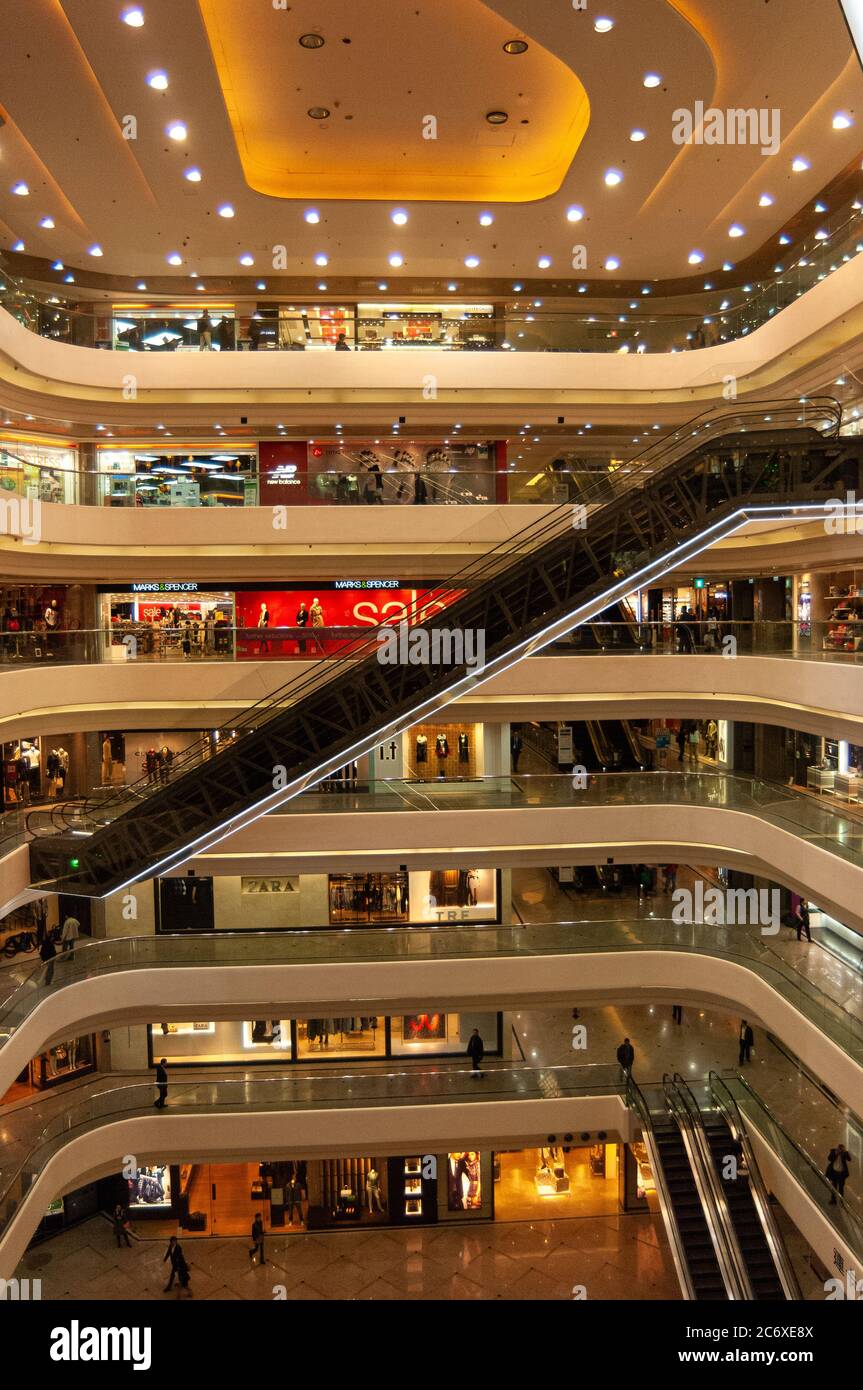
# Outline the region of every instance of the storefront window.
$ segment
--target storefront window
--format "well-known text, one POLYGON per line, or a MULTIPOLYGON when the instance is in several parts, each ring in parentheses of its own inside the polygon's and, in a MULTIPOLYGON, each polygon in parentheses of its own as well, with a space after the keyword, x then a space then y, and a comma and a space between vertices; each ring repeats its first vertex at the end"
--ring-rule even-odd
POLYGON ((38 1089, 46 1089, 70 1079, 89 1073, 94 1069, 94 1035, 86 1035, 79 1038, 56 1043, 45 1052, 39 1055, 31 1061, 31 1083, 38 1089))
POLYGON ((135 1177, 127 1178, 128 1196, 128 1207, 136 1214, 142 1209, 167 1213, 172 1204, 172 1186, 170 1165, 150 1165, 139 1168, 135 1177))
POLYGON ((345 1056, 359 1057, 386 1056, 386 1031, 384 1018, 373 1015, 305 1019, 297 1022, 297 1058, 345 1056))
POLYGON ((253 1020, 186 1023, 150 1024, 152 1056, 166 1058, 169 1065, 199 1062, 216 1063, 257 1063, 262 1061, 279 1062, 290 1060, 292 1052, 290 1020, 253 1020))
POLYGON ((98 451, 99 497, 109 506, 164 507, 232 506, 257 505, 257 456, 255 452, 176 449, 131 451, 104 448, 98 451))
POLYGON ((233 654, 234 596, 231 592, 206 590, 193 583, 178 584, 142 583, 130 590, 100 593, 101 621, 108 639, 106 655, 109 660, 170 659, 192 661, 209 658, 223 660, 233 654))
POLYGON ((407 922, 409 895, 407 872, 349 875, 329 875, 329 923, 337 925, 386 924, 407 922))
POLYGON ((77 469, 78 465, 77 454, 75 450, 32 445, 17 441, 0 443, 0 495, 9 494, 43 502, 74 503, 80 500, 77 469))
POLYGON ((471 504, 492 503, 495 499, 494 445, 488 443, 408 443, 386 446, 371 441, 354 445, 348 454, 338 441, 310 445, 308 452, 308 486, 311 500, 316 503, 332 503, 471 504))
POLYGON ((236 345, 235 313, 232 307, 210 304, 205 307, 193 303, 184 305, 165 305, 154 308, 138 305, 115 305, 113 309, 112 345, 116 350, 159 352, 214 350, 219 351, 233 350, 236 345))
POLYGON ((359 304, 357 314, 357 346, 364 350, 374 350, 430 346, 457 348, 467 350, 492 348, 495 344, 495 325, 494 308, 490 305, 393 303, 389 304, 359 304))

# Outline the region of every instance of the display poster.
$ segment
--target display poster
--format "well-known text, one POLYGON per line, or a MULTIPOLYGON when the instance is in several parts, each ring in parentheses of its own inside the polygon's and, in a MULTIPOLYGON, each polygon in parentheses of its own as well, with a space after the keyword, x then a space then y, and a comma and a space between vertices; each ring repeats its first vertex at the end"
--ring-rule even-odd
POLYGON ((475 1151, 448 1154, 448 1209, 453 1212, 479 1209, 482 1205, 481 1154, 475 1151))
POLYGON ((169 1207, 171 1203, 171 1186, 170 1169, 168 1165, 155 1165, 138 1169, 136 1178, 127 1178, 129 1193, 129 1207, 169 1207))

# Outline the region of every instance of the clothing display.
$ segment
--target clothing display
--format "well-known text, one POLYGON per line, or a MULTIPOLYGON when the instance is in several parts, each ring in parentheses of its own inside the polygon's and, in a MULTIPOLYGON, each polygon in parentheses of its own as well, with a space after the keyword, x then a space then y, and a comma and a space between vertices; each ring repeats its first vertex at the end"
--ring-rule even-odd
POLYGON ((479 875, 478 871, 460 870, 431 870, 429 882, 430 893, 438 907, 458 906, 463 907, 476 904, 479 875))
POLYGON ((449 755, 449 744, 446 735, 438 735, 436 738, 435 754, 438 759, 446 759, 449 755))
POLYGON ((329 875, 330 922, 350 924, 403 922, 407 920, 409 894, 407 873, 393 874, 329 875))
POLYGON ((461 732, 458 736, 458 759, 460 764, 467 764, 470 759, 470 749, 468 735, 461 732))
POLYGON ((428 740, 425 735, 421 734, 416 737, 416 760, 417 764, 423 763, 424 765, 428 760, 428 740))

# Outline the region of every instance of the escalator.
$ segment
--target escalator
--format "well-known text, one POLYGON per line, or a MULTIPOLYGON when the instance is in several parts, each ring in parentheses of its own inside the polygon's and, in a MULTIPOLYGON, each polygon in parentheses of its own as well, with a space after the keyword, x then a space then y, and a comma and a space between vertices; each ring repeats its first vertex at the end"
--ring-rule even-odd
POLYGON ((585 528, 575 526, 571 506, 558 508, 454 576, 446 589, 447 654, 423 606, 431 596, 419 594, 409 637, 428 653, 416 666, 402 657, 386 665, 375 629, 358 652, 355 640, 339 658, 323 661, 257 705, 217 742, 174 759, 169 785, 138 784, 56 810, 50 827, 30 844, 31 880, 42 890, 104 896, 138 880, 171 869, 308 788, 371 747, 439 711, 455 699, 618 602, 635 587, 647 585, 746 523, 747 516, 824 515, 824 502, 860 487, 863 440, 837 438, 841 411, 831 399, 766 404, 733 414, 716 409, 647 450, 631 467, 598 481, 585 528), (484 661, 470 657, 468 638, 483 635, 484 661))

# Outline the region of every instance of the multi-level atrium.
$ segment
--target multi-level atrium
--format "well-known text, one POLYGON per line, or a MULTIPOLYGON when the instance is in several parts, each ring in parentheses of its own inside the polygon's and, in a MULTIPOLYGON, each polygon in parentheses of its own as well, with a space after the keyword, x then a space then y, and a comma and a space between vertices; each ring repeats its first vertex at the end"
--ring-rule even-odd
MULTIPOLYGON (((81 1331, 117 1323, 120 1300, 169 1355, 185 1303, 244 1301, 254 1350, 272 1335, 265 1305, 288 1300, 608 1302, 611 1326, 644 1329, 617 1353, 669 1365, 709 1344, 731 1359, 810 1360, 844 1344, 838 1310, 745 1309, 743 1302, 831 1304, 863 1297, 863 81, 863 6, 853 0, 588 0, 17 0, 4 17, 0 96, 0 1133, 1 1288, 56 1330, 55 1358, 112 1354, 81 1331), (51 1304, 75 1300, 74 1330, 51 1304)), ((204 1359, 226 1343, 216 1322, 192 1343, 204 1359)))

